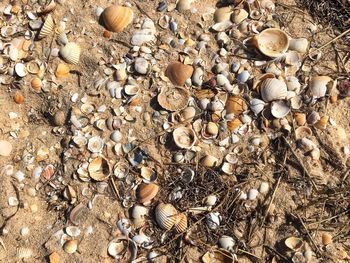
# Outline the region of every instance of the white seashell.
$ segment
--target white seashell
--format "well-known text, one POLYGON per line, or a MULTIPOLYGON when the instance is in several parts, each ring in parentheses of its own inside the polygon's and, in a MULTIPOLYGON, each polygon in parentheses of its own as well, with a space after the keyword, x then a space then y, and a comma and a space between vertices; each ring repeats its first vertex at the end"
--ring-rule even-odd
POLYGON ((261 85, 261 95, 263 100, 267 102, 274 101, 272 100, 284 99, 287 95, 287 87, 284 81, 274 78, 268 78, 263 81, 261 85))
POLYGON ((259 191, 261 194, 267 194, 269 190, 269 186, 268 182, 263 182, 260 184, 259 191))
POLYGON ((173 161, 176 163, 183 163, 185 159, 185 156, 180 152, 178 152, 174 154, 173 157, 173 161))
POLYGON ((330 77, 326 76, 314 76, 316 77, 311 77, 309 84, 309 87, 311 95, 315 98, 320 98, 325 96, 327 91, 327 88, 331 88, 335 83, 330 77))
POLYGON ((239 199, 242 200, 247 200, 248 196, 246 195, 248 194, 242 191, 240 194, 239 199))
POLYGON ((149 209, 146 207, 139 205, 134 205, 133 209, 132 210, 131 214, 134 219, 144 218, 147 214, 148 216, 149 209))
POLYGON ((255 200, 259 193, 260 192, 256 189, 251 189, 248 191, 247 198, 248 196, 248 200, 255 200))
POLYGON ((276 118, 282 118, 286 116, 290 111, 290 107, 286 101, 280 100, 282 101, 273 101, 271 104, 271 114, 276 118))
POLYGON ((217 196, 213 195, 209 195, 205 200, 205 204, 208 206, 214 206, 216 204, 217 200, 217 196))
POLYGON ((220 226, 221 218, 220 214, 217 212, 212 212, 206 215, 206 223, 210 229, 214 230, 218 228, 220 226))
MULTIPOLYGON (((113 64, 113 68, 117 71, 115 71, 115 77, 117 81, 121 81, 126 79, 127 75, 126 68, 126 63, 120 63, 122 64, 114 65, 113 64)), ((108 88, 108 83, 107 85, 107 90, 108 88)))
POLYGON ((224 235, 223 236, 219 238, 218 243, 220 247, 224 249, 229 251, 233 250, 234 247, 236 242, 235 241, 232 237, 224 235))
POLYGON ((119 259, 121 256, 122 258, 122 252, 123 254, 127 246, 126 241, 127 243, 127 239, 121 238, 120 239, 116 238, 109 242, 107 252, 108 250, 108 254, 114 258, 119 259), (123 242, 124 241, 126 242, 123 242))
POLYGON ((185 127, 178 127, 180 128, 176 128, 173 132, 173 138, 175 143, 179 148, 188 149, 192 148, 196 142, 196 138, 195 133, 192 129, 185 127))
POLYGON ((25 178, 25 174, 21 171, 17 171, 14 176, 19 182, 22 182, 25 178))
POLYGON ((224 173, 229 174, 227 175, 233 174, 235 166, 233 164, 226 162, 225 161, 222 165, 221 169, 224 173))
POLYGON ((51 34, 54 30, 54 25, 55 27, 54 21, 50 13, 49 15, 47 15, 45 22, 44 22, 42 27, 38 35, 39 39, 43 38, 51 34))
POLYGON ((298 52, 301 53, 306 53, 308 49, 309 45, 309 43, 307 39, 305 38, 299 38, 297 39, 290 39, 289 44, 289 50, 293 50, 298 52))
POLYGON ((287 82, 286 84, 289 92, 290 91, 296 91, 294 92, 299 93, 301 86, 300 82, 299 81, 296 77, 292 76, 287 78, 287 82))
POLYGON ((302 107, 303 103, 303 102, 300 96, 295 96, 290 99, 291 107, 293 109, 300 109, 302 107))
POLYGON ((204 72, 202 68, 198 67, 194 70, 192 77, 192 81, 193 85, 194 85, 198 87, 202 86, 203 82, 203 80, 204 72))
POLYGON ((43 170, 41 166, 36 166, 38 167, 35 167, 32 173, 32 178, 35 180, 33 181, 38 181, 41 175, 42 171, 43 170))
POLYGON ((175 224, 177 220, 177 213, 178 213, 176 209, 173 205, 169 204, 160 203, 156 208, 155 211, 155 215, 156 221, 161 228, 165 230, 170 230, 175 224))
POLYGON ((136 72, 143 75, 147 73, 149 69, 149 64, 147 60, 141 57, 139 57, 135 59, 135 62, 134 67, 136 72))
POLYGON ((114 131, 113 131, 110 136, 111 140, 117 143, 121 141, 123 138, 123 137, 122 133, 118 130, 114 131))
POLYGON ((228 20, 214 24, 211 28, 217 32, 221 32, 225 31, 230 28, 233 27, 234 24, 231 21, 228 20))
POLYGON ((149 245, 144 243, 149 243, 151 242, 151 238, 142 233, 143 234, 136 235, 131 239, 138 245, 142 246, 149 245))
POLYGON ((64 33, 62 33, 58 36, 57 40, 59 44, 64 45, 68 44, 69 40, 68 42, 68 38, 66 34, 67 33, 62 32, 64 33))
POLYGON ((137 94, 139 90, 139 87, 138 87, 134 85, 125 85, 124 87, 124 91, 126 95, 131 96, 133 96, 137 94))
POLYGON ((262 100, 254 98, 250 102, 250 107, 254 114, 257 115, 261 112, 262 112, 265 106, 265 102, 262 100))
POLYGON ((8 202, 9 206, 18 206, 19 204, 19 199, 18 201, 17 197, 12 197, 12 196, 8 198, 8 202))
POLYGON ((17 249, 17 256, 21 259, 26 259, 30 258, 33 254, 33 250, 29 248, 28 248, 21 247, 17 249))
POLYGON ((131 225, 128 219, 124 218, 120 219, 117 223, 117 226, 119 230, 120 230, 123 235, 128 236, 131 230, 131 225))
POLYGON ((79 236, 81 232, 79 228, 75 226, 69 226, 65 228, 65 232, 71 237, 75 237, 79 236))
POLYGON ((20 229, 20 233, 23 237, 24 236, 28 235, 30 231, 28 227, 24 227, 20 229))
POLYGON ((27 74, 26 66, 22 63, 17 63, 15 66, 15 72, 17 76, 21 77, 21 78, 26 76, 27 74))
POLYGON ((86 115, 90 114, 95 110, 94 106, 88 103, 84 103, 80 108, 81 112, 85 114, 86 115))
POLYGON ((102 7, 98 6, 99 7, 96 7, 95 11, 95 15, 99 18, 102 13, 104 10, 102 7))
POLYGON ((215 98, 207 107, 209 107, 210 110, 216 112, 220 112, 224 110, 225 108, 225 103, 221 100, 219 98, 215 98))
POLYGON ((104 146, 104 142, 102 138, 98 136, 93 136, 95 137, 91 137, 88 141, 88 147, 87 145, 88 150, 92 152, 93 153, 97 153, 101 152, 104 146))
POLYGON ((219 86, 223 86, 230 83, 226 76, 222 74, 218 74, 216 77, 217 81, 217 83, 219 86))
POLYGON ((74 43, 75 42, 71 42, 62 47, 61 47, 59 52, 65 62, 72 64, 77 64, 79 63, 81 50, 78 44, 74 43))
POLYGON ((80 148, 86 145, 88 141, 86 137, 85 136, 77 135, 78 136, 73 136, 72 141, 73 139, 74 144, 75 144, 80 148))
POLYGON ((318 112, 314 111, 312 111, 307 117, 307 122, 308 124, 313 125, 321 119, 321 118, 318 112))
POLYGON ((137 31, 134 33, 131 39, 131 44, 134 46, 140 46, 148 42, 154 42, 156 39, 155 35, 153 30, 146 29, 142 29, 144 30, 137 31))

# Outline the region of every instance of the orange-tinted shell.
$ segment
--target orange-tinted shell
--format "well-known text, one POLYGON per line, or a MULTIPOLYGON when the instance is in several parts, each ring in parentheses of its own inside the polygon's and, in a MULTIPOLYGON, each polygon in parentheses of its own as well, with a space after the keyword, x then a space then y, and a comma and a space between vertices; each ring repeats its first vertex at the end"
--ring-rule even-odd
POLYGON ((227 122, 227 126, 230 131, 237 130, 235 129, 239 128, 242 123, 241 122, 237 117, 236 119, 228 121, 227 122))
POLYGON ((331 244, 332 242, 332 236, 328 233, 323 233, 322 236, 322 244, 326 246, 327 245, 331 244))
POLYGON ((103 33, 103 37, 108 39, 112 36, 112 32, 111 32, 107 30, 106 29, 103 33))
POLYGON ((297 125, 299 126, 303 126, 306 122, 306 114, 304 113, 295 113, 294 118, 296 122, 297 125))
POLYGON ((59 63, 61 64, 58 64, 55 74, 57 78, 63 78, 68 76, 70 72, 70 70, 69 66, 63 63, 59 63))
POLYGON ((43 170, 41 174, 41 177, 46 180, 50 180, 54 174, 55 172, 54 166, 50 164, 51 165, 47 165, 43 170))
POLYGON ((175 228, 178 233, 185 232, 187 230, 188 226, 188 222, 186 214, 182 213, 177 216, 177 223, 175 224, 175 228))
POLYGON ((247 110, 247 106, 245 101, 241 98, 238 96, 231 96, 227 99, 226 106, 226 112, 227 114, 231 114, 233 113, 237 116, 239 115, 246 110, 247 110))
POLYGON ((143 183, 139 185, 138 190, 138 199, 140 203, 147 203, 151 201, 157 194, 159 190, 159 186, 153 183, 150 183, 148 184, 143 183))
POLYGON ((36 91, 40 91, 40 90, 42 87, 42 82, 40 78, 36 77, 32 79, 31 83, 31 87, 36 91))
POLYGON ((182 86, 185 84, 186 80, 190 78, 192 75, 194 70, 192 66, 183 64, 184 63, 178 62, 173 62, 168 65, 168 66, 165 72, 165 74, 170 80, 174 85, 182 86))
POLYGON ((16 92, 15 96, 14 94, 14 99, 15 103, 20 104, 22 104, 24 101, 24 97, 22 93, 18 92, 16 92))
POLYGON ((115 32, 120 32, 130 24, 133 20, 133 12, 131 8, 127 7, 118 6, 112 5, 105 9, 101 15, 106 28, 110 31, 115 32))
POLYGON ((50 254, 49 257, 49 262, 52 263, 59 263, 60 261, 60 257, 58 253, 56 252, 54 252, 50 254))
POLYGON ((166 230, 170 230, 176 224, 177 220, 177 211, 175 207, 171 204, 167 204, 161 203, 156 207, 155 212, 155 217, 158 224, 162 229, 166 230))

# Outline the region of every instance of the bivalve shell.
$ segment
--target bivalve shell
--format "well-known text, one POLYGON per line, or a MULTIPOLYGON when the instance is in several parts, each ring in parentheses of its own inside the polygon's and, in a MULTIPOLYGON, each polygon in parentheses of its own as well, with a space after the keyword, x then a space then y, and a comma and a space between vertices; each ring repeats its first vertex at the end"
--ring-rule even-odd
POLYGON ((31 87, 36 91, 40 91, 43 85, 41 79, 37 77, 36 77, 32 79, 31 82, 31 87))
POLYGON ((250 107, 254 114, 257 115, 261 112, 262 112, 265 106, 265 102, 259 99, 258 99, 255 98, 250 101, 250 107))
POLYGON ((187 215, 184 213, 182 213, 177 216, 177 221, 175 225, 175 228, 178 233, 181 233, 186 231, 188 227, 188 222, 187 215))
POLYGON ((231 96, 227 99, 225 107, 226 111, 226 114, 232 114, 232 113, 236 116, 240 115, 242 113, 246 110, 247 110, 247 105, 246 103, 241 97, 237 96, 231 96))
POLYGON ((193 129, 185 127, 178 127, 180 128, 176 128, 173 132, 173 138, 176 145, 180 148, 185 149, 189 149, 193 147, 196 142, 196 138, 195 133, 193 130, 193 129))
POLYGON ((223 8, 218 8, 214 13, 214 22, 217 23, 229 20, 232 12, 232 9, 229 7, 221 7, 223 8))
POLYGON ((51 15, 49 14, 46 18, 44 23, 38 35, 39 39, 43 38, 51 34, 54 30, 54 25, 55 27, 54 21, 51 15))
POLYGON ((155 211, 155 215, 156 221, 161 228, 165 230, 169 230, 174 226, 177 221, 177 215, 178 213, 176 209, 172 204, 167 204, 161 203, 156 207, 155 211))
POLYGON ((233 250, 234 247, 236 242, 235 241, 232 237, 224 235, 223 235, 218 241, 219 246, 224 249, 229 251, 233 250))
POLYGON ((282 118, 286 116, 290 111, 290 107, 287 102, 288 101, 281 100, 279 101, 273 101, 271 104, 271 114, 276 118, 282 118))
POLYGON ((247 18, 248 18, 249 13, 248 15, 248 12, 244 9, 235 9, 232 14, 231 19, 232 22, 236 24, 239 24, 240 23, 247 18))
POLYGON ((332 235, 328 233, 323 233, 322 236, 322 243, 325 247, 326 246, 332 243, 332 235))
POLYGON ((103 181, 107 179, 110 175, 110 168, 109 164, 107 160, 101 157, 97 157, 90 162, 88 168, 89 176, 93 179, 97 181, 103 181))
POLYGON ((188 10, 191 8, 191 4, 193 0, 179 0, 176 5, 176 9, 181 12, 188 10))
POLYGON ((299 38, 297 39, 290 39, 289 44, 289 50, 293 50, 298 52, 301 53, 306 53, 308 49, 309 45, 309 43, 307 39, 305 38, 299 38))
POLYGON ((113 5, 106 8, 101 15, 102 18, 105 26, 109 31, 116 32, 120 32, 124 30, 130 23, 132 23, 134 16, 132 8, 126 7, 113 5))
POLYGON ((299 238, 295 237, 290 237, 286 239, 285 242, 286 247, 287 247, 292 250, 294 251, 298 251, 303 245, 303 240, 299 238))
POLYGON ((76 252, 78 247, 78 241, 76 240, 71 240, 67 241, 64 245, 64 251, 69 254, 72 254, 76 252))
POLYGON ((183 64, 184 63, 178 62, 171 62, 168 66, 165 72, 165 74, 170 80, 174 85, 182 86, 185 85, 186 80, 190 78, 191 78, 192 75, 194 70, 192 66, 183 64))
POLYGON ((71 64, 78 64, 80 59, 81 50, 78 44, 77 44, 73 42, 70 42, 65 45, 66 46, 61 47, 59 52, 64 61, 71 64))
POLYGON ((30 248, 21 247, 17 249, 17 256, 21 259, 26 259, 30 258, 33 254, 33 250, 30 248))
POLYGON ((145 184, 147 183, 141 183, 138 188, 138 189, 137 193, 139 202, 144 204, 148 204, 157 194, 159 190, 159 186, 153 183, 145 184))
POLYGON ((219 161, 216 157, 209 155, 207 155, 201 159, 201 164, 205 167, 211 168, 214 167, 218 166, 219 162, 219 161))
POLYGON ((328 88, 329 89, 332 88, 335 82, 329 77, 327 76, 315 76, 310 78, 309 87, 311 95, 312 96, 316 98, 320 98, 325 96, 328 88))
POLYGON ((260 52, 266 56, 274 58, 282 56, 288 49, 289 45, 289 38, 287 34, 283 31, 279 29, 275 28, 269 28, 262 31, 262 32, 257 35, 253 37, 253 44, 260 52))
POLYGON ((287 86, 284 81, 274 78, 269 78, 264 80, 261 84, 261 90, 260 90, 262 98, 264 101, 269 102, 274 100, 283 99, 287 96, 287 86))
POLYGON ((68 65, 63 63, 59 63, 57 67, 55 72, 55 76, 58 78, 63 78, 68 77, 70 73, 70 69, 68 65))
POLYGON ((157 98, 159 105, 165 109, 171 111, 176 111, 184 109, 187 105, 189 100, 190 94, 188 90, 184 88, 178 87, 171 87, 167 86, 162 88, 157 98))
POLYGON ((12 151, 12 147, 13 148, 11 143, 5 140, 0 140, 0 156, 2 156, 6 157, 10 155, 12 151))

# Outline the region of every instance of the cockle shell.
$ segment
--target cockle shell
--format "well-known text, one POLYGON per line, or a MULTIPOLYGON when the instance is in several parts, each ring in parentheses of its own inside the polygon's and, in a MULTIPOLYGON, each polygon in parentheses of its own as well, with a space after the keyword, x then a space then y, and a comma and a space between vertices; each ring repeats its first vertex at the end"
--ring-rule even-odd
POLYGON ((285 242, 286 247, 287 247, 292 250, 295 251, 299 250, 303 245, 303 240, 299 238, 295 237, 290 237, 286 239, 285 242))
POLYGON ((330 77, 326 76, 315 76, 310 78, 309 85, 310 92, 313 97, 318 98, 324 97, 326 95, 327 89, 332 89, 335 83, 330 77))
POLYGON ((165 109, 171 111, 176 111, 184 109, 187 105, 189 100, 190 94, 188 90, 184 88, 178 87, 164 86, 161 90, 157 98, 159 105, 165 109))
POLYGON ((155 211, 155 215, 156 221, 161 228, 165 230, 169 230, 174 226, 177 221, 177 215, 178 213, 176 209, 172 204, 167 204, 161 203, 156 207, 155 211))
POLYGON ((55 24, 54 25, 54 21, 51 15, 49 14, 46 18, 44 23, 38 35, 39 39, 43 38, 49 35, 53 32, 55 24))
POLYGON ((215 167, 219 164, 219 160, 215 157, 210 155, 207 155, 201 159, 200 163, 205 167, 206 167, 210 168, 215 167))
POLYGON ((263 54, 269 57, 270 57, 274 58, 279 57, 285 53, 288 49, 289 45, 289 38, 287 34, 283 31, 279 29, 275 28, 268 28, 263 31, 257 35, 253 37, 253 45, 263 54))
POLYGON ((185 127, 178 127, 180 128, 176 128, 173 132, 173 138, 175 143, 179 148, 186 149, 190 149, 195 144, 196 140, 195 131, 194 133, 193 129, 185 127))
POLYGON ((88 168, 89 176, 93 179, 97 181, 103 181, 107 179, 110 175, 110 168, 109 164, 107 160, 101 157, 97 157, 90 162, 88 168))
POLYGON ((145 205, 149 203, 157 194, 159 190, 159 186, 153 183, 145 184, 147 183, 141 183, 138 188, 137 194, 139 202, 145 204, 145 205))
POLYGON ((71 254, 75 253, 78 247, 78 241, 76 240, 69 240, 64 244, 64 248, 63 246, 65 252, 69 254, 71 254))
POLYGON ((181 233, 186 231, 188 226, 188 222, 187 215, 184 213, 182 213, 177 216, 177 221, 175 225, 175 228, 178 233, 181 233))
POLYGON ((262 99, 267 102, 274 101, 272 100, 284 99, 287 95, 287 87, 284 81, 274 78, 269 78, 264 80, 261 84, 261 88, 260 90, 262 99))
POLYGON ((246 102, 240 97, 238 96, 231 96, 227 99, 225 107, 226 111, 226 114, 232 114, 232 113, 236 116, 237 116, 244 112, 247 108, 246 102))
POLYGON ((104 24, 109 31, 116 32, 120 32, 124 30, 130 23, 132 23, 134 16, 132 8, 126 7, 113 5, 106 8, 101 15, 101 16, 103 20, 104 24))
POLYGON ((271 114, 276 118, 282 118, 286 116, 290 111, 290 107, 287 101, 281 100, 279 101, 273 101, 271 104, 271 114))
POLYGON ((248 12, 244 9, 235 9, 232 14, 231 19, 232 22, 236 24, 239 24, 240 23, 247 18, 248 18, 249 13, 248 15, 248 12))
POLYGON ((79 63, 81 50, 78 44, 77 44, 73 42, 70 42, 65 45, 66 46, 61 47, 59 52, 64 61, 71 64, 77 64, 79 63))
POLYGON ((40 91, 43 85, 41 79, 37 77, 34 77, 31 81, 31 87, 36 91, 40 91))
POLYGON ((259 99, 258 99, 255 98, 250 101, 250 107, 254 114, 257 115, 261 112, 262 112, 265 106, 265 102, 259 99))
POLYGON ((104 142, 102 138, 98 136, 93 136, 95 137, 91 137, 88 141, 88 147, 87 145, 88 150, 92 152, 93 153, 97 153, 101 152, 104 146, 104 142))
POLYGON ((57 67, 55 72, 55 76, 58 78, 64 78, 68 76, 69 76, 70 72, 70 69, 68 65, 63 63, 59 63, 57 67))
POLYGON ((174 85, 183 86, 185 83, 187 79, 191 78, 192 75, 194 70, 192 66, 183 64, 184 63, 178 62, 171 62, 168 66, 165 72, 165 74, 170 80, 174 85))

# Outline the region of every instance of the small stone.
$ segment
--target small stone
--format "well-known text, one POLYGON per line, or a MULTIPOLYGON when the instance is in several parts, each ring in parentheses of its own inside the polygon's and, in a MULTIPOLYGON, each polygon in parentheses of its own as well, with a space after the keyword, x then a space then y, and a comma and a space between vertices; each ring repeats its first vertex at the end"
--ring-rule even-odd
POLYGON ((10 155, 12 150, 12 144, 9 142, 5 140, 0 140, 0 156, 2 156, 6 157, 10 155))
POLYGON ((146 74, 148 72, 149 64, 147 60, 143 58, 136 58, 134 67, 137 73, 142 74, 146 74))
POLYGON ((248 196, 248 200, 255 200, 258 194, 259 193, 257 189, 251 189, 248 191, 247 198, 248 196))
POLYGON ((56 126, 63 126, 65 123, 65 115, 64 111, 59 110, 59 111, 56 112, 53 117, 53 124, 56 126))
POLYGON ((202 68, 199 67, 195 69, 192 77, 192 81, 193 85, 198 86, 198 87, 202 86, 203 82, 203 78, 204 72, 202 68))

